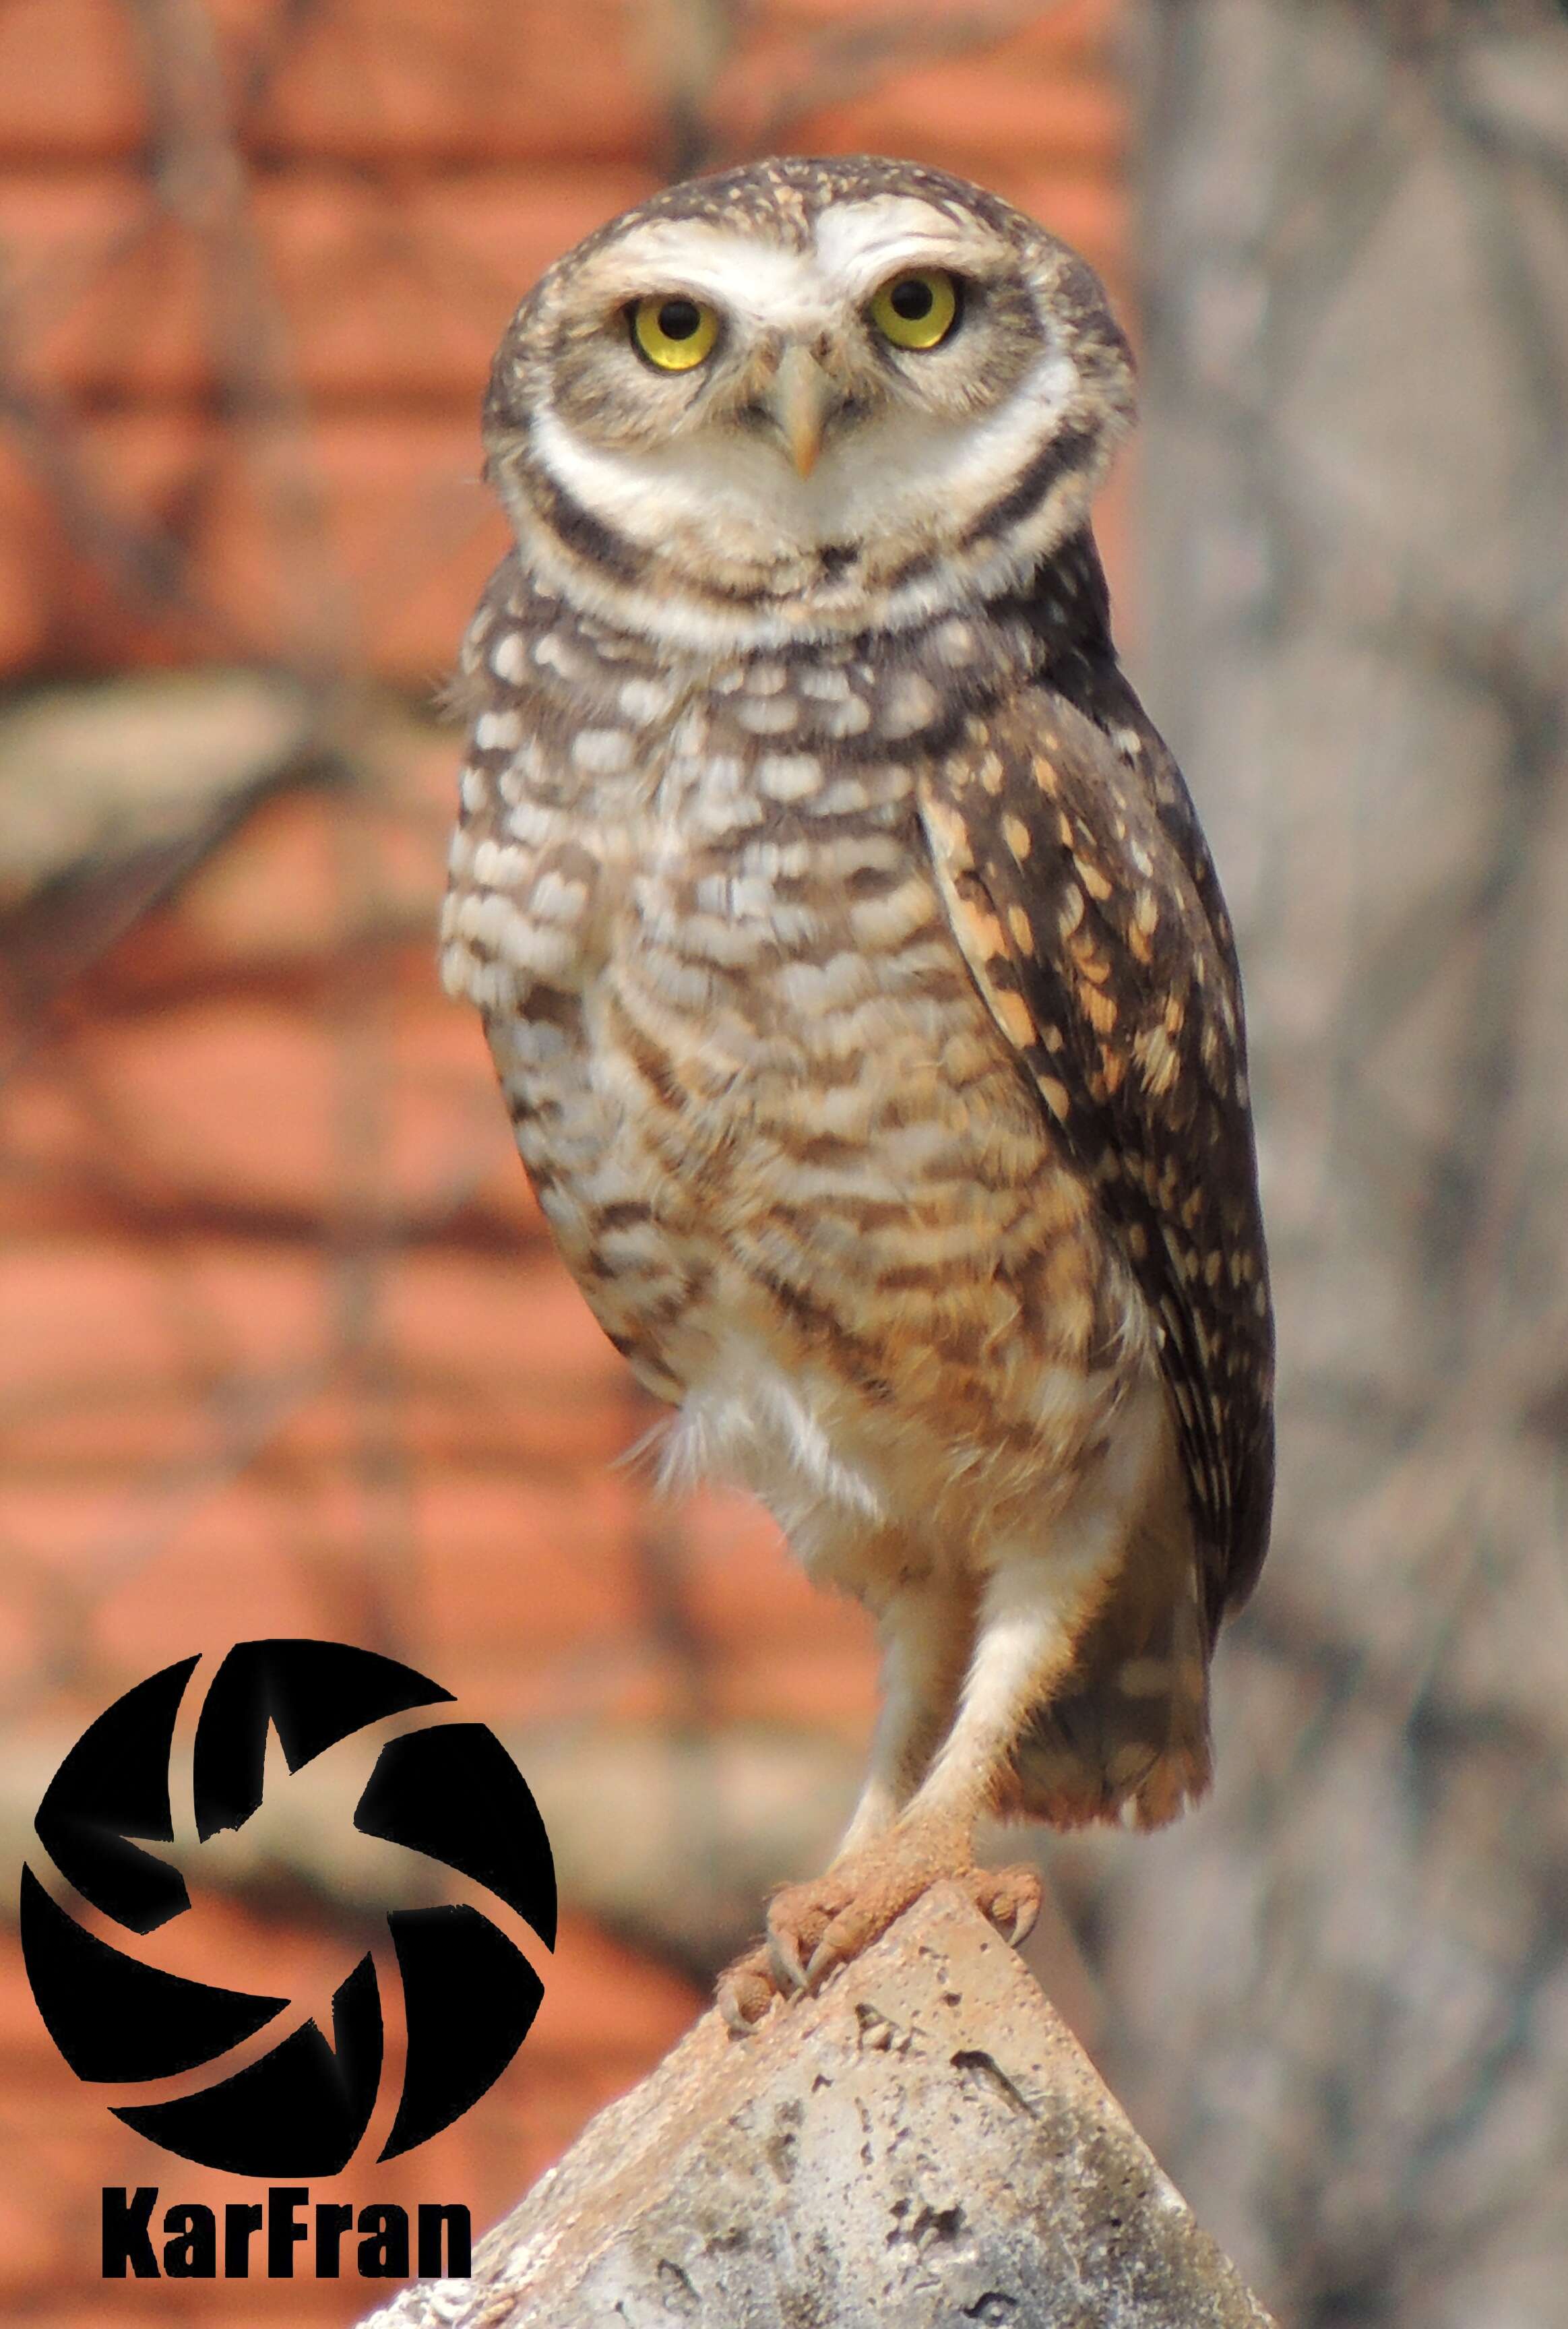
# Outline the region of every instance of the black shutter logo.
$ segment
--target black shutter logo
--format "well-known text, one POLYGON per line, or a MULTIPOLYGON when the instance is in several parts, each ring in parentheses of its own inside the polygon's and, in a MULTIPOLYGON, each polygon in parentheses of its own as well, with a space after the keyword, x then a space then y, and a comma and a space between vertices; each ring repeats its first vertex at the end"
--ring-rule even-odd
MULTIPOLYGON (((367 1951, 333 1994, 331 2039, 309 2020, 241 2069, 170 2101, 114 2104, 115 2115, 171 2153, 207 2166, 274 2180, 339 2173, 364 2138, 381 2090, 383 2018, 374 1956, 367 1951)), ((149 1966, 87 1928, 24 1866, 19 1914, 27 1975, 40 2012, 61 2055, 82 2079, 117 2088, 166 2079, 216 2061, 290 2010, 290 2001, 187 1979, 149 1966)), ((146 1937, 191 1908, 181 1871, 136 1841, 174 1842, 169 1761, 175 1722, 197 1656, 165 1667, 125 1694, 89 1727, 58 1768, 35 1817, 39 1843, 80 1899, 126 1933, 146 1937)), ((451 1694, 403 1664, 362 1648, 305 1638, 240 1643, 222 1661, 198 1712, 192 1776, 198 1839, 241 1827, 260 1807, 269 1730, 275 1731, 290 1774, 373 1722, 451 1702, 451 1694)), ((403 1997, 407 2047, 401 2092, 381 2160, 408 2153, 460 2117, 496 2082, 527 2035, 543 1993, 534 1967, 494 1921, 472 1905, 392 1909, 386 1919, 403 1997)), ((433 1858, 508 1905, 549 1949, 556 1938, 556 1890, 551 1846, 530 1788, 499 1740, 483 1725, 441 1720, 396 1734, 383 1745, 353 1815, 356 1830, 433 1858)))

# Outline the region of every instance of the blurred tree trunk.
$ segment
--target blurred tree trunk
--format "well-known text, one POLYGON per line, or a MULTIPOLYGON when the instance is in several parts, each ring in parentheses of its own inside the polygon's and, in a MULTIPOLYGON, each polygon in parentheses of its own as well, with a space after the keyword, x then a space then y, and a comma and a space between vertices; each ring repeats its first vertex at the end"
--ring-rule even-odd
POLYGON ((1544 2329, 1563 2321, 1568 2258, 1568 776, 1564 757, 1568 528, 1568 19, 1561 8, 1426 0, 1147 0, 1142 23, 1146 375, 1144 632, 1134 665, 1203 808, 1242 936, 1281 1334, 1282 1475, 1275 1550, 1263 1589, 1220 1657, 1220 1790, 1212 1809, 1153 1846, 1113 1850, 1104 1901, 1115 2084, 1155 2150, 1269 2300, 1295 2323, 1544 2329))

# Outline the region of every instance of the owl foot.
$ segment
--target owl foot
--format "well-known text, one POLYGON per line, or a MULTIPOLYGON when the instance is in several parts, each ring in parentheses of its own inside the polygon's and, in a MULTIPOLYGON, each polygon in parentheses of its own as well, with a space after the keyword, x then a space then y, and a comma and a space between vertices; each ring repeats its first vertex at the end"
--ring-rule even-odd
POLYGON ((1038 1914, 1042 1890, 1037 1872, 1024 1864, 996 1870, 977 1867, 965 1848, 955 1853, 950 1836, 896 1830, 839 1861, 819 1879, 781 1888, 770 1901, 767 1941, 737 1961, 719 1980, 718 2008, 733 2031, 743 2033, 762 2018, 777 1998, 819 1989, 830 1975, 863 1953, 933 1883, 953 1881, 968 1891, 978 1909, 1015 1946, 1026 1937, 1038 1914))

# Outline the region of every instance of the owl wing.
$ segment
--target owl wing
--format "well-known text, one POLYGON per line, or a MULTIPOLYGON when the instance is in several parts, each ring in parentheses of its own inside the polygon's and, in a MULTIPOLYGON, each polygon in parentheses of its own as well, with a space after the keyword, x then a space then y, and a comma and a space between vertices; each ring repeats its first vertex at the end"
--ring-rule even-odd
POLYGON ((1176 1415, 1199 1542, 1211 1629, 1253 1583, 1266 1550, 1272 1488, 1272 1324, 1248 1095, 1240 986, 1231 931, 1210 858, 1180 771, 1112 663, 1089 678, 1083 665, 1058 687, 1042 682, 967 722, 949 750, 934 758, 921 788, 921 812, 952 928, 981 993, 1096 1195, 1149 1308, 1176 1415))

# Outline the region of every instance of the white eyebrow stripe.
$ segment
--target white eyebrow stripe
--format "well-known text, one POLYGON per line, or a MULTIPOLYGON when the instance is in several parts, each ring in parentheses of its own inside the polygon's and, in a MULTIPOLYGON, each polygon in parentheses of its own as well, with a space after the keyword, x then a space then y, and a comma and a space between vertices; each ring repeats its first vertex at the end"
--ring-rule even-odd
POLYGON ((765 324, 820 317, 824 305, 823 286, 813 255, 783 250, 760 239, 751 241, 734 231, 695 223, 657 221, 625 237, 605 254, 606 269, 622 283, 625 298, 663 291, 680 291, 765 324))
POLYGON ((816 225, 816 244, 821 270, 856 297, 868 294, 889 276, 911 266, 944 265, 960 268, 975 255, 974 235, 934 207, 915 198, 885 196, 861 203, 842 204, 822 212, 816 225))

